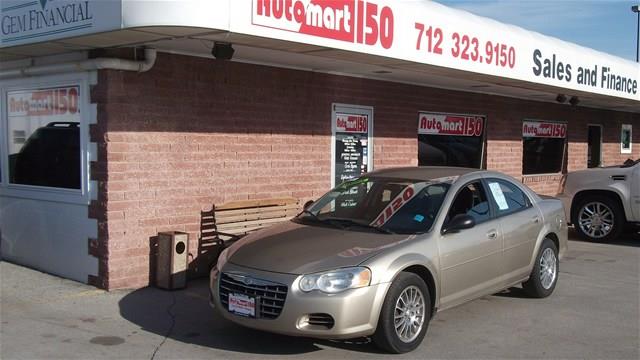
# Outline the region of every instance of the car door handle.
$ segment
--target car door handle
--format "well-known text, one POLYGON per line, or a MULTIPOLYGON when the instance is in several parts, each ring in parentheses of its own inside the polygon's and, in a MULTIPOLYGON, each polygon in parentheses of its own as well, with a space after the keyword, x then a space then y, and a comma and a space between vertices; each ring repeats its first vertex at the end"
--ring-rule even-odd
POLYGON ((490 230, 487 234, 487 238, 491 239, 495 239, 497 236, 497 231, 495 230, 490 230))
POLYGON ((534 223, 538 223, 540 222, 540 218, 538 216, 534 216, 532 219, 533 224, 534 223))

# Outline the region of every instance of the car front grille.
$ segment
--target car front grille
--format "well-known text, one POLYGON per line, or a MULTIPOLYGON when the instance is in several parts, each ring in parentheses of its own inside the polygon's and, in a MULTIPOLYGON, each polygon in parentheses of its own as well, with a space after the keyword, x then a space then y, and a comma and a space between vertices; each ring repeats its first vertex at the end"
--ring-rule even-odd
POLYGON ((267 319, 276 319, 282 311, 286 299, 288 288, 286 285, 268 281, 257 279, 243 275, 227 273, 222 273, 219 282, 219 289, 220 301, 228 312, 228 299, 229 293, 241 294, 254 297, 256 300, 256 317, 267 319))

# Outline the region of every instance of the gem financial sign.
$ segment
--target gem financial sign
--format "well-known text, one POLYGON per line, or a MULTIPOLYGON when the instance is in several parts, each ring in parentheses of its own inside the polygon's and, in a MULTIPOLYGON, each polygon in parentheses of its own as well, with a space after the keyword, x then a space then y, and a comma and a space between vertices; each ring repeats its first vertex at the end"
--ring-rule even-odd
MULTIPOLYGON (((120 12, 120 2, 107 0, 86 0, 82 1, 72 0, 50 0, 16 1, 2 1, 2 13, 0 21, 0 29, 2 36, 1 42, 3 46, 9 46, 41 40, 46 40, 102 30, 109 28, 108 23, 113 23, 114 15, 120 12), (100 19, 95 18, 98 13, 100 19)), ((114 20, 119 20, 117 15, 114 20)))

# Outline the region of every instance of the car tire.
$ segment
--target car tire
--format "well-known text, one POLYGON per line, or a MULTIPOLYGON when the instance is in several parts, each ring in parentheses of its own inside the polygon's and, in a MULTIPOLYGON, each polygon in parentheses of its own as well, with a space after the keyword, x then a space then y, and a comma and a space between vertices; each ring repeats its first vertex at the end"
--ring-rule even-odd
POLYGON ((572 215, 572 222, 576 231, 580 237, 590 241, 607 242, 612 240, 619 236, 623 229, 626 221, 622 210, 619 203, 610 197, 601 195, 594 195, 585 197, 579 200, 572 215), (597 227, 589 226, 590 222, 581 223, 581 221, 589 221, 589 212, 595 209, 600 209, 602 216, 594 220, 592 215, 590 221, 598 221, 597 227))
POLYGON ((405 272, 401 272, 392 283, 385 298, 381 311, 376 331, 372 339, 376 346, 388 352, 398 354, 412 351, 420 345, 426 333, 429 321, 432 314, 430 295, 428 288, 423 280, 416 274, 405 272), (403 313, 402 305, 405 305, 403 313), (398 320, 395 316, 401 316, 398 320))
POLYGON ((528 295, 535 298, 545 298, 552 294, 556 286, 559 273, 559 265, 558 250, 554 242, 546 237, 542 243, 539 251, 536 257, 532 271, 528 280, 523 283, 523 288, 528 295))

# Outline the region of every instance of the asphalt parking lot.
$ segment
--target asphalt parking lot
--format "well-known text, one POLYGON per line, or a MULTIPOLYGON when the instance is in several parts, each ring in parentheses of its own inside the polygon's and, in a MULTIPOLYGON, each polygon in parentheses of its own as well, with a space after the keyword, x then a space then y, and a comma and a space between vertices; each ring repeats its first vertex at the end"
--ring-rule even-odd
MULTIPOLYGON (((350 341, 324 341, 281 336, 245 329, 224 320, 208 307, 206 281, 192 281, 186 290, 172 292, 149 288, 133 291, 114 291, 108 293, 85 285, 51 276, 5 262, 0 262, 1 297, 0 359, 27 359, 54 358, 77 359, 228 359, 296 357, 305 359, 368 358, 390 357, 381 353, 365 339, 350 341)), ((554 294, 548 299, 529 299, 517 288, 483 298, 436 315, 430 324, 425 341, 415 352, 395 357, 405 359, 443 358, 448 359, 495 358, 640 359, 640 235, 629 235, 614 243, 606 244, 570 241, 568 255, 561 263, 559 283, 554 294)))

